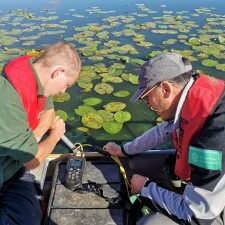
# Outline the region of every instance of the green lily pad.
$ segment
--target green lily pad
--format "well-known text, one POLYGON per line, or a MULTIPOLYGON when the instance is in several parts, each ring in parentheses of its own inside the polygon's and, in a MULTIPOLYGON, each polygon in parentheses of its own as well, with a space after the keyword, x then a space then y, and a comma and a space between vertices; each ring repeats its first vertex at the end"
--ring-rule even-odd
POLYGON ((92 87, 93 89, 93 84, 89 82, 87 82, 83 80, 79 80, 77 84, 78 84, 78 86, 82 88, 84 92, 88 92, 91 91, 92 87))
POLYGON ((136 85, 138 84, 138 76, 134 75, 133 75, 129 77, 129 82, 136 85))
POLYGON ((107 133, 112 134, 116 134, 122 129, 123 125, 124 124, 114 121, 110 122, 104 122, 103 124, 103 128, 107 133))
POLYGON ((77 127, 76 129, 79 131, 86 133, 89 132, 90 129, 86 127, 77 127))
POLYGON ((113 95, 116 97, 126 97, 130 95, 130 92, 125 90, 121 90, 123 91, 114 92, 113 95))
POLYGON ((196 56, 201 59, 205 59, 208 58, 208 55, 203 53, 200 53, 196 56))
POLYGON ((61 93, 53 96, 53 100, 56 102, 63 102, 71 100, 70 99, 70 95, 67 93, 61 93))
POLYGON ((57 110, 56 112, 56 116, 58 116, 65 121, 67 120, 69 116, 68 115, 65 111, 61 110, 57 110))
POLYGON ((225 42, 225 37, 224 37, 221 35, 219 35, 218 39, 220 44, 224 44, 225 42))
POLYGON ((102 82, 107 82, 118 83, 122 83, 123 82, 122 78, 119 77, 115 77, 109 75, 105 76, 102 80, 102 82))
POLYGON ((102 101, 100 98, 93 97, 89 97, 91 98, 87 98, 83 100, 84 105, 91 106, 97 105, 103 102, 102 101))
POLYGON ((217 64, 215 67, 217 70, 224 71, 225 73, 225 64, 217 64))
POLYGON ((153 45, 151 42, 143 41, 141 41, 137 43, 138 46, 145 47, 149 47, 153 45))
POLYGON ((94 89, 97 93, 102 95, 104 94, 108 94, 112 93, 114 89, 113 86, 109 85, 111 84, 104 83, 100 83, 96 85, 95 85, 94 89))
POLYGON ((107 112, 108 111, 111 112, 115 112, 123 110, 126 106, 126 104, 122 102, 110 102, 103 106, 107 112))
POLYGON ((193 38, 195 37, 191 38, 190 38, 188 42, 190 45, 200 45, 201 43, 199 39, 197 38, 193 38))
POLYGON ((214 52, 213 55, 215 58, 220 59, 225 59, 225 54, 222 52, 214 52))
MULTIPOLYGON (((122 74, 122 70, 111 68, 109 68, 108 73, 109 75, 114 76, 120 76, 122 74)), ((118 56, 117 55, 117 57, 118 57, 118 56)))
POLYGON ((114 120, 114 114, 108 111, 104 110, 100 110, 96 111, 97 114, 101 116, 101 117, 104 121, 105 122, 109 122, 114 120))
POLYGON ((127 111, 119 111, 114 114, 114 118, 116 122, 123 123, 131 120, 131 114, 127 111))
POLYGON ((108 39, 109 37, 109 32, 105 31, 103 31, 96 34, 96 36, 100 39, 108 39))
POLYGON ((163 52, 161 51, 153 51, 145 56, 148 58, 152 58, 157 55, 163 52))
POLYGON ((85 115, 82 118, 82 122, 84 125, 85 126, 89 128, 96 129, 98 129, 102 127, 104 121, 103 120, 97 113, 89 113, 85 115))
POLYGON ((204 66, 209 67, 213 67, 217 65, 218 63, 218 61, 209 59, 204 59, 206 60, 202 60, 201 64, 204 66))
POLYGON ((181 21, 182 20, 182 16, 180 15, 178 15, 173 18, 177 21, 181 21))
POLYGON ((74 110, 77 115, 81 116, 85 115, 89 113, 95 113, 96 111, 93 107, 84 105, 80 105, 82 106, 77 106, 79 107, 74 110))
POLYGON ((95 61, 102 61, 104 58, 101 56, 91 56, 87 58, 90 60, 95 61))
POLYGON ((178 41, 175 39, 168 39, 168 40, 161 42, 165 45, 171 45, 176 43, 178 41))
POLYGON ((113 63, 115 64, 111 65, 111 68, 118 69, 124 69, 125 67, 125 65, 120 63, 113 63))

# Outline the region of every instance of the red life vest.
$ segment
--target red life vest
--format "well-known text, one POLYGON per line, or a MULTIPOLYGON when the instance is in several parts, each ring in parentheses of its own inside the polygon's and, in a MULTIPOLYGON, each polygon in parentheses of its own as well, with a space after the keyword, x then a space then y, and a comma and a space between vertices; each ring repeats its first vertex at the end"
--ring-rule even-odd
POLYGON ((37 87, 37 82, 35 76, 29 63, 29 59, 32 57, 26 56, 21 56, 10 61, 4 68, 4 73, 6 77, 8 80, 16 90, 20 97, 22 101, 25 110, 27 114, 27 118, 29 125, 33 131, 36 128, 39 122, 39 116, 40 114, 43 110, 45 106, 46 102, 46 98, 43 96, 38 96, 37 87))
POLYGON ((193 137, 197 135, 200 131, 208 117, 212 114, 219 102, 223 95, 225 88, 225 81, 221 80, 201 74, 195 81, 191 88, 189 90, 180 113, 180 117, 179 132, 173 131, 173 138, 176 151, 176 155, 175 174, 180 178, 188 182, 190 179, 191 171, 191 167, 188 163, 188 152, 189 146, 193 137))

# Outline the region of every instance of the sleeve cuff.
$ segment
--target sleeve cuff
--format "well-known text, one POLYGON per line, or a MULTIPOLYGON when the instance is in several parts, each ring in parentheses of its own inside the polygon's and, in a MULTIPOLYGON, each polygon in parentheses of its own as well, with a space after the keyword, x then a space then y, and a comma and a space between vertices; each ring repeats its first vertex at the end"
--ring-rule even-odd
POLYGON ((144 187, 143 187, 141 192, 141 196, 146 197, 150 196, 149 195, 149 191, 148 188, 149 190, 148 185, 150 184, 150 180, 147 180, 145 184, 144 183, 144 187))
POLYGON ((125 155, 129 157, 130 156, 132 156, 130 154, 126 153, 124 148, 125 147, 121 146, 121 152, 125 155))

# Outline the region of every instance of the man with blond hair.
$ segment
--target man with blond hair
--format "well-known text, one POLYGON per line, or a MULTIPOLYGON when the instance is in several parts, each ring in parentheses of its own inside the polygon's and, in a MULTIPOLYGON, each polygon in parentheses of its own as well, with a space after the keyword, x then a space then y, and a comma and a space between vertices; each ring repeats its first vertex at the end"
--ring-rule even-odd
POLYGON ((28 171, 37 167, 46 159, 46 157, 51 153, 65 131, 65 125, 62 119, 56 117, 51 96, 61 93, 64 93, 67 88, 72 86, 79 77, 81 66, 81 62, 77 52, 72 45, 62 42, 57 42, 46 47, 38 58, 34 58, 27 56, 21 56, 12 60, 5 65, 3 72, 3 76, 0 77, 0 177, 0 225, 16 224, 27 225, 40 225, 42 217, 34 178, 28 171), (42 137, 48 131, 48 136, 42 137))

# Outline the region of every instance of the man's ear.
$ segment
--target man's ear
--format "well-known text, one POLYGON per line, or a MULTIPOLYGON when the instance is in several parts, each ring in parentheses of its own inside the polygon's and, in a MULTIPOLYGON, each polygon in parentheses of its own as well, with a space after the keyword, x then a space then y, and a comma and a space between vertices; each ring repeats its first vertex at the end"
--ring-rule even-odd
POLYGON ((161 85, 163 93, 163 97, 166 98, 168 98, 170 95, 172 91, 172 84, 168 82, 164 81, 166 82, 162 82, 161 85))
POLYGON ((54 70, 51 75, 51 79, 53 79, 63 74, 64 73, 64 69, 63 68, 59 68, 55 70, 54 70))

